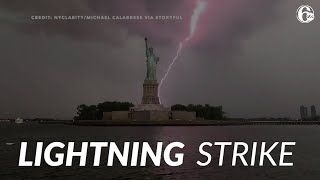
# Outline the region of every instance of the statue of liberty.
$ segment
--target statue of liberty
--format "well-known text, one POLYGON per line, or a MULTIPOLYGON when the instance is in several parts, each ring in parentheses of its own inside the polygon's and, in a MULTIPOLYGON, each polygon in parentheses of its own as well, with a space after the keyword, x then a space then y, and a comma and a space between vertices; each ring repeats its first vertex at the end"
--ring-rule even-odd
POLYGON ((146 80, 157 80, 156 78, 156 74, 157 64, 159 61, 159 57, 156 57, 156 56, 153 51, 153 48, 148 46, 147 38, 145 38, 146 48, 147 65, 147 73, 146 80))

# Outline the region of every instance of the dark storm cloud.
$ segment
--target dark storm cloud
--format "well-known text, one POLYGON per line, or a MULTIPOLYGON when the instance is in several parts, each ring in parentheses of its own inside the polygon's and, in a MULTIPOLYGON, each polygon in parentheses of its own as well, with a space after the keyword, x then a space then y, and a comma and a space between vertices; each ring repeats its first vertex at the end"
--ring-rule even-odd
MULTIPOLYGON (((108 1, 96 0, 78 0, 64 1, 60 0, 56 1, 51 0, 47 1, 35 0, 26 1, 12 0, 1 0, 0 3, 2 8, 19 13, 23 17, 30 22, 26 23, 17 24, 18 29, 24 32, 35 34, 44 33, 48 35, 64 35, 72 38, 81 40, 100 41, 107 43, 121 44, 127 39, 130 34, 134 34, 142 36, 151 36, 155 42, 164 43, 176 43, 188 34, 189 28, 189 22, 196 0, 180 0, 176 1, 166 0, 131 0, 129 4, 127 0, 108 1), (32 15, 137 15, 178 15, 183 17, 184 21, 149 21, 145 20, 129 21, 85 21, 79 20, 70 21, 66 20, 52 21, 48 20, 36 21, 29 20, 32 15)), ((230 47, 234 46, 234 42, 253 31, 262 24, 264 24, 266 19, 272 15, 272 6, 277 2, 273 0, 265 1, 260 1, 244 0, 240 1, 234 0, 227 1, 209 0, 207 5, 207 9, 199 25, 197 39, 202 43, 201 49, 205 49, 213 46, 218 43, 222 50, 227 46, 231 49, 230 47)))
POLYGON ((162 43, 169 43, 175 40, 183 34, 182 29, 186 29, 185 25, 190 17, 191 6, 187 3, 183 4, 181 0, 172 2, 168 1, 160 3, 159 1, 151 0, 134 0, 129 3, 125 0, 112 1, 92 0, 87 0, 55 1, 51 0, 47 1, 35 0, 26 1, 12 0, 0 0, 0 6, 5 10, 17 13, 17 18, 25 20, 25 23, 16 23, 16 27, 23 32, 37 35, 40 33, 44 33, 48 35, 63 35, 74 39, 88 41, 100 41, 106 43, 123 44, 129 35, 153 36, 155 41, 162 43), (182 21, 149 21, 145 20, 129 21, 106 21, 60 20, 56 21, 48 20, 30 20, 31 15, 61 15, 99 15, 120 16, 131 15, 135 16, 158 15, 177 15, 182 16, 186 19, 182 21))
MULTIPOLYGON (((139 103, 141 96, 141 84, 145 75, 144 36, 148 36, 157 53, 160 57, 159 78, 163 75, 178 46, 178 42, 188 34, 190 18, 196 1, 192 0, 80 0, 30 0, 26 1, 14 0, 0 0, 0 47, 2 51, 0 64, 1 72, 0 116, 6 114, 26 116, 42 116, 72 117, 78 104, 83 103, 92 104, 106 100, 125 100, 139 103), (183 15, 184 21, 31 21, 30 15, 183 15)), ((319 45, 311 36, 305 41, 305 34, 314 34, 313 29, 306 29, 298 25, 294 13, 299 3, 292 4, 292 1, 218 0, 208 0, 207 9, 200 19, 196 34, 179 58, 163 88, 163 101, 168 105, 176 103, 207 103, 224 106, 229 114, 240 116, 273 115, 293 114, 300 103, 312 103, 312 96, 304 95, 305 102, 298 94, 309 88, 316 92, 320 88, 306 79, 319 75, 314 68, 318 65, 314 58, 318 57, 315 50, 308 52, 308 59, 301 61, 301 55, 289 52, 290 48, 299 53, 299 43, 306 47, 311 40, 314 48, 319 45), (289 42, 295 34, 301 36, 295 43, 289 42), (278 23, 290 22, 287 28, 278 23), (296 88, 295 80, 304 85, 296 88), (308 67, 300 71, 299 66, 308 67), (288 27, 292 32, 287 36, 288 27), (278 43, 269 42, 269 38, 278 43), (285 63, 292 69, 286 69, 285 63), (297 79, 289 77, 295 77, 299 74, 297 79)))
POLYGON ((72 38, 72 39, 88 41, 105 41, 109 43, 120 43, 120 39, 121 40, 125 39, 126 33, 118 30, 113 25, 105 26, 105 24, 97 22, 87 22, 59 20, 60 21, 38 20, 40 21, 31 20, 31 16, 36 15, 46 16, 49 15, 96 15, 89 7, 88 1, 84 0, 58 1, 41 1, 37 0, 25 1, 16 1, 18 0, 8 1, 4 0, 0 2, 2 9, 16 13, 16 18, 24 22, 16 23, 15 26, 18 30, 28 34, 35 35, 44 34, 49 36, 60 35, 72 38))
POLYGON ((230 0, 228 1, 208 1, 209 5, 207 9, 199 23, 200 27, 198 31, 199 35, 195 37, 196 44, 195 48, 200 52, 204 53, 209 52, 218 57, 222 56, 225 58, 236 55, 241 48, 239 48, 243 40, 245 40, 252 34, 264 28, 264 27, 277 21, 276 17, 276 13, 274 9, 281 2, 274 0, 263 1, 241 0, 230 0))

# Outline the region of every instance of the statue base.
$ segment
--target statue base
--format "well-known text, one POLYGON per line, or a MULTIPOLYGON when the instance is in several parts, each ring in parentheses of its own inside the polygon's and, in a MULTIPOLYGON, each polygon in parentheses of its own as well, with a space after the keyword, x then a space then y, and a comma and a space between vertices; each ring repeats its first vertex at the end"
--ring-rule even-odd
POLYGON ((136 107, 131 107, 130 109, 131 113, 133 111, 170 111, 170 108, 167 108, 160 104, 140 104, 138 105, 134 106, 136 107))
POLYGON ((148 121, 158 121, 169 120, 170 118, 170 108, 165 108, 162 104, 161 106, 158 94, 158 84, 157 80, 145 80, 143 84, 143 92, 142 103, 134 107, 131 107, 129 111, 129 119, 133 121, 141 121, 139 120, 148 121))
POLYGON ((158 95, 158 84, 157 80, 145 80, 143 86, 143 91, 142 104, 157 104, 159 105, 160 103, 158 95))
POLYGON ((141 104, 134 107, 131 107, 129 113, 129 120, 134 121, 142 121, 140 120, 147 121, 160 121, 169 120, 170 118, 170 108, 165 108, 163 105, 159 104, 141 104))

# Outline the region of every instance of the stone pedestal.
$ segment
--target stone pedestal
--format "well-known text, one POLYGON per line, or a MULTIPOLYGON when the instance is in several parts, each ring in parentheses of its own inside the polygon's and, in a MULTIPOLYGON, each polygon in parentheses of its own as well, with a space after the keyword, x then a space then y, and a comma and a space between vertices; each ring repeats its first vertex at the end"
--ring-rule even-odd
POLYGON ((155 80, 145 80, 143 86, 143 91, 142 104, 160 104, 159 98, 158 95, 158 82, 155 80))

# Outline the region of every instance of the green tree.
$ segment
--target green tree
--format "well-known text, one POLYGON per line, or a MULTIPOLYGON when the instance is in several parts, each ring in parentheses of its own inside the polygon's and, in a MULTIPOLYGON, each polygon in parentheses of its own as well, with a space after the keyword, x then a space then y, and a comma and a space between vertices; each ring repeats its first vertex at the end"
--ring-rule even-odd
POLYGON ((73 118, 76 120, 101 120, 103 116, 103 112, 122 111, 128 111, 130 107, 131 107, 135 106, 131 103, 127 102, 119 102, 115 101, 111 102, 109 101, 105 101, 107 102, 100 103, 97 105, 93 105, 87 106, 89 105, 82 104, 77 107, 77 116, 73 118))
POLYGON ((223 112, 223 108, 224 107, 220 106, 215 107, 208 104, 203 105, 205 106, 198 104, 199 105, 190 104, 186 106, 180 104, 176 104, 171 107, 171 110, 176 111, 183 111, 196 112, 196 115, 197 117, 211 120, 218 120, 225 119, 225 112, 223 112))
POLYGON ((179 104, 175 104, 177 105, 173 105, 171 108, 171 110, 176 111, 186 111, 187 109, 187 107, 183 105, 179 104))
POLYGON ((84 104, 82 104, 77 107, 77 116, 74 118, 77 120, 93 120, 97 119, 97 107, 96 105, 92 105, 88 106, 84 104))
POLYGON ((111 102, 109 101, 105 101, 107 102, 99 103, 97 106, 97 113, 98 119, 102 119, 103 115, 103 112, 121 111, 129 111, 130 107, 131 107, 135 106, 131 103, 129 102, 119 102, 115 101, 111 102))

